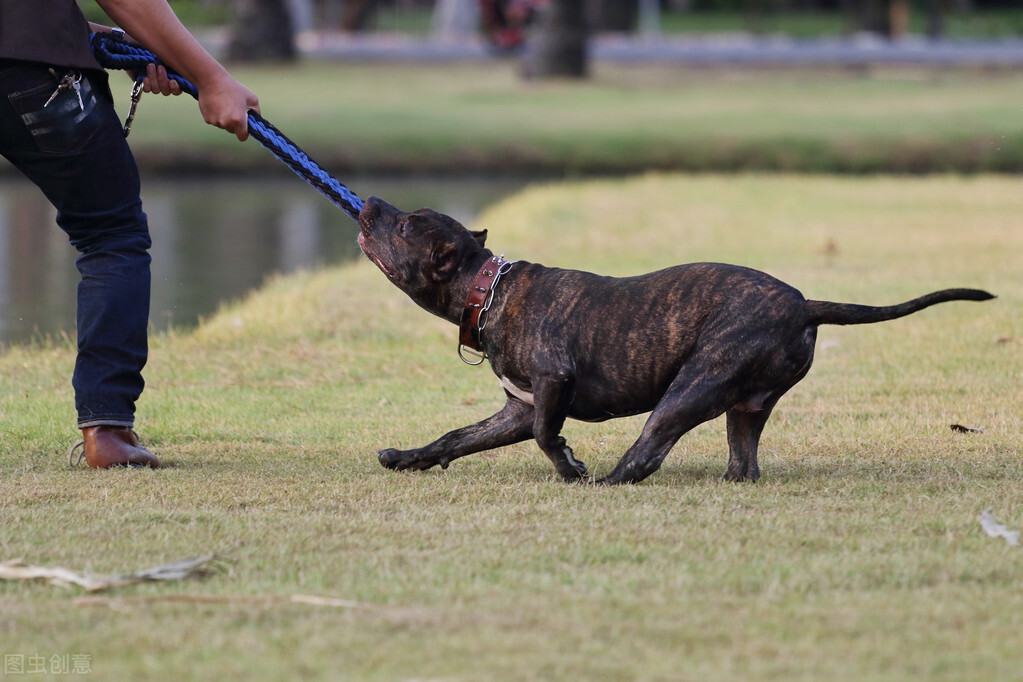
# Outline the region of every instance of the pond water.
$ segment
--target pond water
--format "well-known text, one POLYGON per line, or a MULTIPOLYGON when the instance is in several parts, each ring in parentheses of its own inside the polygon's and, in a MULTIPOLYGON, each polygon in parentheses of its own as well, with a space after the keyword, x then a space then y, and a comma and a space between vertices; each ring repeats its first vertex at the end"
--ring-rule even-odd
MULTIPOLYGON (((143 201, 153 241, 151 326, 159 331, 171 326, 190 327, 216 310, 221 302, 240 298, 274 274, 339 263, 360 257, 356 222, 296 176, 270 179, 167 181, 144 181, 143 201)), ((10 176, 0 181, 0 346, 68 333, 73 336, 78 273, 74 265, 76 253, 54 221, 55 212, 32 184, 10 176)), ((521 179, 429 178, 345 178, 345 182, 361 197, 376 195, 407 211, 428 205, 471 226, 482 208, 524 187, 521 179)))

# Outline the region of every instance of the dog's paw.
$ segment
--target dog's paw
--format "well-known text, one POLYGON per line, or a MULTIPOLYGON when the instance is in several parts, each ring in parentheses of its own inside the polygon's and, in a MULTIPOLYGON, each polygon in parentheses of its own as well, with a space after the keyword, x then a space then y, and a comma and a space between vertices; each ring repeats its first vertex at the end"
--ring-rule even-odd
POLYGON ((419 450, 404 451, 393 449, 386 449, 378 452, 378 461, 386 468, 399 471, 406 470, 425 470, 430 468, 439 464, 443 468, 447 468, 449 462, 445 459, 439 461, 432 459, 426 459, 418 456, 419 450))
POLYGON ((575 459, 571 448, 566 445, 562 450, 564 457, 556 462, 556 468, 559 475, 568 482, 575 482, 584 479, 588 476, 588 470, 586 464, 579 460, 575 459))
POLYGON ((754 483, 758 481, 760 476, 759 472, 751 473, 746 473, 727 471, 722 476, 722 481, 739 483, 744 482, 750 482, 754 483))
POLYGON ((559 468, 558 473, 564 481, 571 483, 583 482, 589 480, 588 472, 585 465, 578 468, 559 468))
POLYGON ((396 470, 400 470, 404 461, 403 453, 401 451, 394 449, 386 449, 378 452, 378 460, 382 466, 389 469, 396 470))

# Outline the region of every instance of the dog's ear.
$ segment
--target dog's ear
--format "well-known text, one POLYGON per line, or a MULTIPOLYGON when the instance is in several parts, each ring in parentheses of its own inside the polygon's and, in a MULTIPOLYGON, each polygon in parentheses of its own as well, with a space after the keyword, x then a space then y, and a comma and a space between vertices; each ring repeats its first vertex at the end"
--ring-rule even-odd
POLYGON ((485 245, 485 243, 487 236, 487 230, 485 229, 481 231, 471 231, 472 236, 474 237, 481 247, 485 245))
POLYGON ((454 244, 448 243, 441 243, 434 246, 431 256, 431 277, 434 281, 439 283, 449 281, 457 271, 459 259, 458 250, 454 244))

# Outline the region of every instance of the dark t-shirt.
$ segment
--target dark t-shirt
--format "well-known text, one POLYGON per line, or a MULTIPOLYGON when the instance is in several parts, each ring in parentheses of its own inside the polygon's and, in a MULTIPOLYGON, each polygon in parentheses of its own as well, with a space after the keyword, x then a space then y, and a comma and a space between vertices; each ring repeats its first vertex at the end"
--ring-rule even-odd
POLYGON ((23 60, 82 69, 100 69, 89 45, 89 25, 75 0, 0 0, 0 58, 23 60))

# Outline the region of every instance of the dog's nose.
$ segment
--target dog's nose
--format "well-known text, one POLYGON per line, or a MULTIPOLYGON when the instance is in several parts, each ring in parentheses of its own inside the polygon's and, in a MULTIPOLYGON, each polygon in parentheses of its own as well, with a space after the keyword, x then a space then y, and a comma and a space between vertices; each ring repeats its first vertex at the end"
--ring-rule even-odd
POLYGON ((365 200, 362 208, 359 214, 360 219, 370 219, 378 212, 377 205, 381 200, 377 197, 371 196, 365 200))
POLYGON ((370 215, 382 217, 392 217, 399 214, 400 210, 377 196, 370 196, 365 202, 362 212, 371 211, 370 215))

